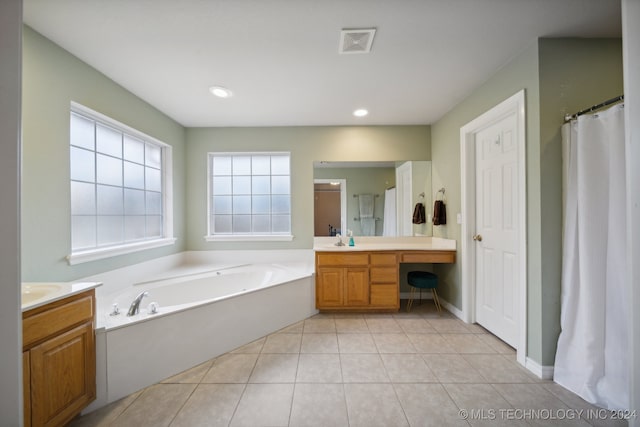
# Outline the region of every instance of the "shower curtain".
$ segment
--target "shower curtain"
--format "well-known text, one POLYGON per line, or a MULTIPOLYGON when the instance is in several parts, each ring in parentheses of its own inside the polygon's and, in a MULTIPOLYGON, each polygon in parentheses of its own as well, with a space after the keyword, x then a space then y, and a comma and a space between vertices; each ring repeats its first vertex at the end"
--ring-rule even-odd
POLYGON ((384 211, 383 224, 383 236, 396 236, 396 191, 395 186, 394 188, 390 188, 385 191, 384 211))
POLYGON ((607 409, 629 409, 628 385, 627 288, 629 284, 626 275, 626 236, 625 152, 623 106, 617 105, 601 113, 581 116, 576 120, 563 126, 563 196, 564 218, 561 311, 561 332, 558 339, 554 371, 554 381, 574 392, 590 402, 607 409))

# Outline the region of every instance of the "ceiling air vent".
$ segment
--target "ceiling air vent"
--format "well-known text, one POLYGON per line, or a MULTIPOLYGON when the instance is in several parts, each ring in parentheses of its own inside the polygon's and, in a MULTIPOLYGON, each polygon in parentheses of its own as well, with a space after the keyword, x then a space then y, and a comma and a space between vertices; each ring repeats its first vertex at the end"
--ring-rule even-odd
POLYGON ((341 32, 339 49, 339 53, 344 54, 369 53, 372 45, 376 29, 372 28, 373 29, 343 29, 341 32))

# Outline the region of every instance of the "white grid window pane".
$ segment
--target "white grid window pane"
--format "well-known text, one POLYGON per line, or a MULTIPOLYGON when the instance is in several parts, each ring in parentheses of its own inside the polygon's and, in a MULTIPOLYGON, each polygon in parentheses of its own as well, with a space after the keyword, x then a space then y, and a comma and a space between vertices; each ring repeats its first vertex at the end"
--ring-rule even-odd
POLYGON ((275 234, 290 234, 291 218, 290 173, 290 155, 286 153, 257 153, 253 154, 211 153, 209 158, 211 183, 209 196, 211 216, 210 221, 210 231, 211 235, 220 234, 264 235, 275 234))
POLYGON ((95 152, 71 146, 70 149, 70 175, 72 180, 80 181, 95 182, 95 152))
POLYGON ((122 186, 122 173, 123 165, 121 160, 100 154, 97 154, 96 160, 97 162, 97 183, 113 185, 118 186, 122 186))
POLYGON ((80 182, 75 182, 71 181, 71 215, 96 215, 96 209, 95 184, 80 182))
POLYGON ((70 127, 70 144, 74 146, 86 148, 90 150, 95 150, 95 123, 94 121, 76 114, 71 114, 70 127))
POLYGON ((145 147, 145 165, 155 168, 160 169, 162 164, 161 151, 160 147, 146 142, 145 147))
POLYGON ((147 141, 138 136, 128 135, 130 131, 113 123, 105 124, 99 119, 88 113, 88 118, 78 111, 70 114, 70 170, 71 210, 71 238, 72 252, 122 245, 134 241, 158 239, 164 236, 164 219, 163 162, 164 150, 161 144, 147 141))
POLYGON ((124 216, 124 235, 125 241, 130 241, 141 240, 145 238, 145 216, 124 216))
POLYGON ((144 141, 125 134, 124 139, 124 159, 135 163, 144 164, 145 148, 144 141))
POLYGON ((115 187, 99 185, 97 187, 97 215, 123 215, 123 189, 120 187, 115 187))
POLYGON ((123 242, 123 224, 124 216, 97 216, 97 242, 98 246, 102 246, 111 245, 123 242))
POLYGON ((145 189, 145 168, 141 165, 125 161, 124 163, 124 186, 130 188, 145 189))
POLYGON ((96 125, 96 151, 102 153, 115 157, 122 158, 122 132, 113 129, 99 124, 96 125))
POLYGON ((96 245, 96 216, 71 216, 72 228, 72 247, 80 250, 95 247, 96 245))

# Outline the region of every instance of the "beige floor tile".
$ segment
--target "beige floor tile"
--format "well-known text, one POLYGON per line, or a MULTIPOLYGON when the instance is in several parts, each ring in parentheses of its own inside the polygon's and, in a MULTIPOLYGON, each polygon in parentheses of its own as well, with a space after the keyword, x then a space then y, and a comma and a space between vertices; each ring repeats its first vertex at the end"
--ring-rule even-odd
POLYGON ((451 348, 452 347, 456 353, 470 353, 491 354, 495 354, 496 352, 493 348, 480 339, 476 334, 442 334, 441 335, 451 348))
POLYGON ((493 384, 494 389, 498 391, 507 402, 515 408, 522 409, 523 412, 514 412, 512 416, 515 418, 522 418, 530 424, 537 426, 544 426, 549 424, 550 417, 553 416, 553 425, 590 427, 589 423, 576 417, 576 418, 564 416, 569 408, 559 399, 540 384, 493 384))
POLYGON ((596 427, 621 427, 629 425, 627 420, 613 419, 612 414, 588 402, 564 387, 556 383, 545 383, 540 385, 569 407, 575 410, 582 410, 584 419, 592 425, 596 427))
POLYGON ((338 343, 336 333, 308 333, 303 335, 300 353, 338 353, 338 343))
POLYGON ((348 419, 344 392, 342 384, 296 384, 294 394, 290 420, 290 427, 348 426, 348 419))
POLYGON ((420 354, 381 354, 384 366, 391 382, 396 383, 411 383, 438 382, 436 377, 423 359, 420 354))
POLYGON ((455 353, 455 351, 440 334, 407 334, 408 338, 418 353, 455 353))
POLYGON ((126 427, 134 426, 139 427, 148 427, 168 426, 171 421, 176 415, 180 409, 187 400, 196 387, 196 384, 156 384, 144 390, 144 392, 116 419, 112 425, 126 427))
POLYGON ((486 381, 483 376, 464 359, 461 355, 453 354, 423 354, 423 358, 431 370, 441 383, 481 383, 486 381))
POLYGON ((295 382, 299 354, 261 354, 257 361, 254 369, 249 379, 249 383, 291 383, 295 382))
POLYGON ((335 333, 336 331, 335 321, 332 316, 331 318, 311 318, 304 321, 304 333, 335 333))
POLYGON ((493 335, 488 333, 486 334, 481 334, 477 335, 477 337, 492 348, 498 353, 503 354, 516 355, 516 350, 512 347, 507 344, 493 335))
POLYGON ((527 371, 498 354, 492 355, 470 354, 466 354, 462 357, 471 365, 490 383, 529 383, 534 381, 527 371))
POLYGON ((394 384, 395 391, 411 426, 430 427, 456 427, 468 426, 468 423, 460 416, 459 409, 441 384, 394 384))
POLYGON ((180 373, 164 380, 162 383, 193 383, 197 384, 200 383, 212 365, 214 361, 213 359, 204 363, 180 373))
POLYGON ((462 412, 468 414, 468 422, 473 426, 528 426, 525 420, 509 419, 507 415, 514 408, 489 384, 443 384, 449 395, 462 412))
POLYGON ((386 318, 380 317, 365 317, 365 320, 369 329, 373 333, 399 333, 403 332, 399 325, 394 318, 390 316, 391 317, 386 318))
POLYGON ((405 333, 423 334, 426 333, 435 333, 437 332, 422 316, 417 318, 396 318, 396 321, 405 333))
POLYGON ((294 388, 294 384, 248 384, 241 398, 235 413, 229 426, 234 427, 277 426, 287 426, 289 421, 294 388))
POLYGON ((341 354, 340 358, 344 383, 388 383, 389 379, 379 354, 341 354))
POLYGON ((278 334, 275 334, 268 336, 262 348, 262 353, 299 353, 302 338, 302 334, 282 333, 278 334))
POLYGON ((207 427, 228 426, 240 399, 245 387, 245 384, 200 384, 195 390, 172 422, 170 427, 207 427))
POLYGON ((266 340, 266 336, 262 338, 242 346, 229 353, 245 353, 249 354, 254 353, 260 353, 264 344, 266 340))
POLYGON ((103 427, 110 426, 116 419, 123 412, 142 394, 144 390, 141 390, 96 410, 84 416, 76 418, 69 423, 69 427, 103 427))
POLYGON ((276 332, 277 333, 294 333, 301 334, 303 331, 304 325, 304 321, 301 321, 284 328, 276 332))
POLYGON ((427 321, 437 332, 442 333, 471 333, 464 322, 458 319, 452 318, 446 318, 434 319, 428 318, 427 321))
POLYGON ((490 334, 490 332, 486 329, 480 325, 476 323, 471 324, 469 323, 465 323, 465 327, 472 333, 477 334, 490 334))
POLYGON ((338 340, 339 352, 342 353, 379 353, 371 334, 338 334, 337 336, 338 340))
POLYGON ((396 427, 408 426, 408 423, 399 401, 391 384, 344 384, 347 409, 350 427, 377 427, 375 426, 386 427, 392 426, 396 427))
POLYGON ((301 383, 342 383, 342 373, 339 355, 335 354, 300 354, 296 378, 296 382, 301 383))
POLYGON ((234 354, 230 353, 221 356, 216 359, 202 381, 204 383, 246 383, 254 367, 259 354, 234 354))
POLYGON ((371 334, 373 338, 379 353, 415 353, 416 349, 411 343, 407 336, 403 333, 390 333, 378 334, 371 334))
POLYGON ((363 317, 359 318, 336 318, 335 320, 336 328, 338 333, 369 333, 369 329, 363 317))

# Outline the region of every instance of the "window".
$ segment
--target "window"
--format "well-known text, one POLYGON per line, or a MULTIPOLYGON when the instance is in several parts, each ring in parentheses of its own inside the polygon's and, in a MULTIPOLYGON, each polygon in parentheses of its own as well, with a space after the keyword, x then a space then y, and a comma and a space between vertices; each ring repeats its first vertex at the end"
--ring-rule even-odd
POLYGON ((73 103, 70 119, 71 252, 68 258, 71 264, 173 243, 170 221, 171 201, 167 178, 171 152, 169 146, 111 119, 73 103))
POLYGON ((290 153, 209 153, 209 232, 206 240, 291 240, 290 153))

